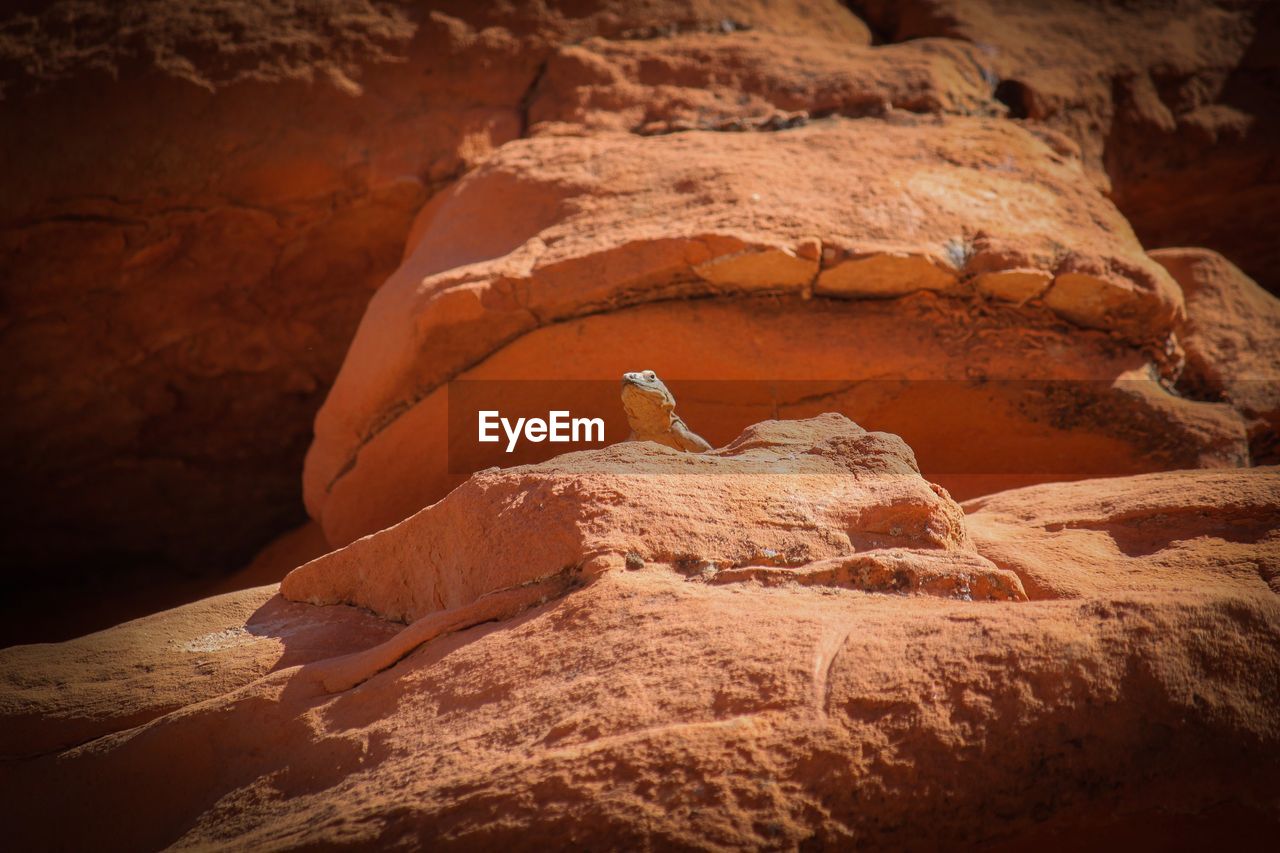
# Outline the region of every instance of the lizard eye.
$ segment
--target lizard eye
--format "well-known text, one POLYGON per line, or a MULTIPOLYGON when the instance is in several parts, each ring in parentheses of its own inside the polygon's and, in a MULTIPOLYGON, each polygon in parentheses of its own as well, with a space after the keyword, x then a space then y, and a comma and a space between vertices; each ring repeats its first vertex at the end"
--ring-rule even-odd
POLYGON ((656 379, 656 373, 650 369, 649 371, 645 371, 645 377, 650 380, 656 379))

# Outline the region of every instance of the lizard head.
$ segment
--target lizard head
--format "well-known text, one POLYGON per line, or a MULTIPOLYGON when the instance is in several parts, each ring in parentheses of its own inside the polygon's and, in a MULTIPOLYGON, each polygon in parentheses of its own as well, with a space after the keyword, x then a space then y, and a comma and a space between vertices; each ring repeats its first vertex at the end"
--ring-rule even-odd
POLYGON ((622 380, 622 399, 629 418, 635 427, 635 416, 643 417, 647 415, 671 412, 675 406, 674 397, 653 370, 624 373, 622 380))

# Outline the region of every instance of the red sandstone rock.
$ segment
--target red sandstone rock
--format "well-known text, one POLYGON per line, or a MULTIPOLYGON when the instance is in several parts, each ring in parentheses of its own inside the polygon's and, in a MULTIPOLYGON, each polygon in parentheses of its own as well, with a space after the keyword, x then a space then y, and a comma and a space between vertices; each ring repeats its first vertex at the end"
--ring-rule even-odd
MULTIPOLYGON (((843 389, 867 381, 944 381, 947 397, 924 385, 844 403, 849 417, 901 433, 918 448, 929 475, 969 497, 1019 474, 1022 482, 1075 476, 1245 463, 1244 426, 1235 412, 1175 398, 1156 385, 1158 365, 1181 314, 1181 293, 1162 267, 1148 259, 1118 214, 1085 180, 1078 164, 1003 121, 953 118, 930 120, 830 120, 778 133, 544 138, 512 143, 425 208, 415 226, 405 262, 374 298, 318 421, 304 476, 308 507, 335 546, 388 526, 443 496, 460 479, 446 472, 444 383, 453 379, 614 379, 624 371, 649 366, 671 379, 828 380, 843 389), (984 380, 1067 380, 1059 398, 1039 400, 1011 386, 963 387, 984 380), (995 423, 1036 446, 969 440, 995 423), (966 476, 948 480, 958 459, 966 476)), ((719 413, 690 420, 695 429, 724 443, 750 422, 727 406, 719 413)), ((793 417, 837 408, 827 399, 793 417)))
MULTIPOLYGON (((836 0, 557 4, 374 4, 351 0, 314 9, 289 4, 48 2, 23 4, 0 17, 0 88, 5 129, 0 142, 9 177, 0 207, 0 252, 5 270, 0 347, 14 379, 0 388, 5 479, 24 495, 22 512, 1 532, 6 553, 50 578, 84 571, 237 565, 262 542, 299 520, 296 472, 311 422, 369 294, 393 267, 413 212, 431 195, 522 134, 679 131, 683 128, 776 129, 825 114, 880 115, 895 123, 928 122, 934 114, 990 115, 1004 99, 1068 170, 1081 149, 1086 169, 1096 169, 1104 146, 1117 197, 1152 241, 1204 239, 1245 254, 1254 276, 1266 273, 1266 246, 1243 242, 1275 192, 1267 171, 1273 97, 1265 84, 1275 17, 1250 4, 1186 3, 1171 17, 1140 4, 900 4, 900 18, 887 19, 876 4, 856 4, 883 36, 935 36, 871 48, 868 26, 836 0)), ((964 261, 964 283, 986 297, 1052 309, 1088 324, 1127 299, 1131 250, 1036 260, 1037 244, 1010 233, 1012 219, 1038 219, 1032 199, 1022 199, 996 233, 903 238, 938 221, 932 201, 920 205, 913 188, 911 203, 876 207, 872 240, 905 243, 906 258, 851 256, 821 279, 819 293, 893 296, 909 286, 949 290, 952 260, 964 261)), ((752 290, 808 281, 817 248, 842 247, 826 233, 777 233, 776 224, 729 220, 764 241, 715 245, 704 260, 676 262, 709 287, 752 290)), ((1007 183, 1050 168, 1020 142, 1003 141, 987 160, 945 145, 915 154, 990 173, 982 189, 1008 200, 1007 183)), ((679 188, 659 204, 690 208, 693 233, 716 233, 718 211, 740 200, 714 180, 695 184, 714 197, 694 204, 679 188)), ((708 169, 769 177, 763 205, 787 207, 788 179, 728 152, 708 169)), ((1171 465, 1230 459, 1228 430, 1216 429, 1201 454, 1182 440, 1171 465)), ((1120 244, 1132 242, 1114 213, 1072 203, 1067 219, 1094 220, 1120 244)), ((669 270, 667 248, 634 246, 608 263, 669 270)), ((839 179, 837 163, 791 206, 828 210, 821 186, 839 179)), ((862 146, 859 174, 876 178, 885 147, 862 146)), ((595 229, 589 212, 569 218, 534 207, 529 214, 595 229)), ((944 445, 911 433, 925 461, 944 445)), ((964 195, 970 184, 941 183, 933 195, 964 195)), ((474 233, 497 223, 482 215, 474 233)))
POLYGON ((390 3, 349 0, 318 5, 283 2, 129 2, 43 0, 0 11, 0 161, 5 163, 5 191, 0 196, 0 264, 3 268, 0 353, 13 380, 0 385, 0 476, 25 498, 22 517, 0 527, 0 545, 16 561, 67 577, 88 564, 118 572, 145 561, 170 574, 175 566, 225 569, 240 564, 273 535, 302 520, 297 475, 314 417, 372 290, 394 269, 412 216, 430 195, 523 131, 542 65, 559 45, 592 37, 641 38, 660 33, 733 33, 867 44, 867 28, 836 0, 567 4, 390 3))
MULTIPOLYGON (((798 585, 710 584, 658 566, 608 571, 587 586, 514 619, 442 637, 358 687, 329 696, 315 676, 333 663, 316 661, 316 645, 293 658, 302 629, 332 653, 369 643, 373 618, 345 607, 285 603, 259 589, 163 614, 68 646, 88 659, 71 665, 58 646, 0 651, 0 705, 6 721, 43 716, 45 727, 0 774, 0 796, 11 809, 8 837, 18 846, 300 846, 426 844, 435 848, 530 849, 547 844, 755 848, 815 845, 890 849, 988 844, 1079 846, 1120 839, 1265 848, 1280 790, 1280 611, 1274 585, 1280 471, 1189 471, 1034 487, 974 501, 968 521, 979 551, 1023 577, 1034 600, 981 602, 798 585), (41 680, 32 682, 32 654, 41 661, 41 680)), ((687 457, 659 453, 651 464, 673 469, 687 457)), ((370 562, 365 571, 393 577, 402 567, 370 562)), ((598 493, 586 506, 621 517, 598 493)), ((368 544, 371 560, 391 554, 368 544)))
POLYGON ((876 49, 845 41, 800 38, 752 31, 729 36, 694 34, 640 41, 621 41, 597 38, 562 47, 551 57, 528 111, 533 134, 621 131, 651 134, 693 130, 727 130, 780 129, 826 115, 881 115, 895 108, 919 113, 996 114, 1000 109, 982 72, 980 51, 957 41, 928 39, 876 49))
POLYGON ((173 712, 234 691, 278 669, 348 653, 388 639, 399 628, 350 608, 317 609, 293 604, 275 595, 276 585, 211 597, 172 611, 159 613, 65 643, 16 646, 0 651, 0 712, 4 719, 0 741, 0 754, 6 761, 61 752, 110 733, 129 729, 173 712))
POLYGON ((1187 364, 1180 382, 1190 393, 1211 399, 1227 399, 1249 419, 1253 457, 1261 462, 1276 461, 1280 454, 1280 299, 1266 292, 1218 253, 1201 249, 1165 249, 1152 252, 1152 257, 1166 267, 1179 283, 1187 299, 1187 316, 1180 333, 1187 364))
MULTIPOLYGON (((645 364, 669 379, 687 421, 716 446, 727 444, 752 420, 778 413, 791 419, 837 410, 882 430, 896 430, 909 440, 928 476, 964 498, 1031 482, 1185 467, 1243 464, 1247 450, 1241 416, 1224 404, 1206 404, 1175 397, 1145 375, 1146 355, 1115 345, 1107 335, 1066 327, 1033 312, 968 305, 921 294, 895 301, 862 302, 725 298, 638 306, 552 325, 518 339, 459 378, 496 383, 511 379, 609 380, 589 385, 605 394, 603 413, 622 418, 615 377, 637 366, 635 352, 647 352, 645 364), (1037 381, 1025 382, 1030 365, 1037 381), (764 375, 777 382, 753 382, 764 375)), ((468 459, 449 445, 448 390, 440 387, 382 429, 327 496, 322 517, 330 541, 340 544, 390 525, 439 499, 464 477, 448 468, 451 452, 468 459)), ((574 402, 563 388, 554 399, 574 402)))
POLYGON ((1280 468, 1265 467, 1230 471, 1185 471, 1019 489, 966 502, 967 522, 982 553, 1022 578, 1032 599, 1091 597, 1123 591, 1164 596, 1188 590, 1199 592, 1280 593, 1280 468))
POLYGON ((221 593, 278 583, 292 570, 331 551, 321 527, 312 520, 303 525, 282 535, 257 554, 249 564, 221 580, 213 592, 221 593))
POLYGON ((0 791, 7 844, 17 849, 208 847, 656 848, 1262 847, 1274 843, 1280 776, 1280 469, 1237 467, 1275 458, 1280 312, 1232 262, 1272 284, 1277 244, 1260 228, 1276 211, 1275 11, 1254 0, 1047 4, 1000 0, 859 2, 878 38, 838 0, 678 0, 519 4, 48 1, 0 12, 0 238, 3 476, 21 511, 7 511, 0 549, 25 574, 59 581, 46 599, 8 596, 25 613, 75 613, 72 568, 102 579, 96 619, 124 612, 123 553, 156 601, 273 579, 307 559, 282 585, 232 592, 65 643, 0 649, 0 791), (721 449, 697 457, 633 443, 475 475, 446 468, 448 380, 603 379, 655 367, 681 396, 680 413, 721 449), (306 477, 313 522, 280 539, 237 576, 150 583, 144 560, 227 565, 291 522, 308 428, 368 298, 401 261, 374 301, 319 422, 306 477), (1204 242, 1224 250, 1145 249, 1099 187, 1107 187, 1148 246, 1204 242), (1024 482, 1187 469, 989 493, 1024 482))
POLYGON ((1008 105, 1011 117, 1064 132, 1075 141, 1098 181, 1111 184, 1115 201, 1147 246, 1205 245, 1223 253, 1274 292, 1279 288, 1280 246, 1261 225, 1280 216, 1280 181, 1274 168, 1275 140, 1280 134, 1280 89, 1274 84, 1280 47, 1280 11, 1266 0, 1201 0, 1117 2, 1026 2, 1015 0, 860 0, 851 4, 883 37, 893 41, 931 37, 962 39, 979 48, 998 97, 1008 105))
POLYGON ((838 414, 813 419, 757 423, 723 449, 692 455, 649 442, 626 442, 606 449, 559 456, 545 464, 479 472, 438 503, 393 526, 294 570, 280 586, 286 598, 317 604, 353 604, 391 619, 413 621, 433 611, 465 605, 486 593, 551 577, 567 567, 621 568, 627 558, 641 565, 658 563, 711 580, 764 578, 875 589, 883 581, 858 578, 900 575, 900 587, 953 595, 1017 600, 1024 597, 1016 579, 969 555, 959 508, 942 489, 921 478, 911 451, 897 436, 867 432, 838 414))

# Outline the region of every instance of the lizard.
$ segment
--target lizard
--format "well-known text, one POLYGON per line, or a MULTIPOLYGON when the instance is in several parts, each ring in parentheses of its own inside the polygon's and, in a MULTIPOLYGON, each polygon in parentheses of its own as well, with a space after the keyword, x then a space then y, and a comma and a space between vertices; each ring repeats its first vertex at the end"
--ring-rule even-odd
POLYGON ((703 453, 713 449, 710 444, 691 430, 675 412, 676 399, 653 370, 623 373, 621 396, 631 431, 627 441, 651 441, 686 452, 703 453))

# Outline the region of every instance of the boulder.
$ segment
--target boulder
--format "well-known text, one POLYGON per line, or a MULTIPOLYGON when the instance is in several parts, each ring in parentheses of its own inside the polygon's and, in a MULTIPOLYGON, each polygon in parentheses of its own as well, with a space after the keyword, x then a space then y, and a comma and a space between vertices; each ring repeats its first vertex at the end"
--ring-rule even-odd
POLYGON ((1230 401, 1248 420, 1253 458, 1259 462, 1280 462, 1280 299, 1262 289, 1229 260, 1210 250, 1191 248, 1153 250, 1150 255, 1169 270, 1181 287, 1186 299, 1186 318, 1178 333, 1187 360, 1180 384, 1187 394, 1202 399, 1230 401))
POLYGON ((395 525, 295 569, 280 586, 287 599, 315 604, 347 604, 369 609, 388 619, 413 621, 434 611, 461 607, 488 593, 544 580, 570 567, 666 566, 717 583, 749 579, 938 593, 955 596, 1016 600, 1024 597, 1016 577, 998 572, 969 549, 959 508, 945 491, 920 477, 912 451, 895 435, 867 432, 841 415, 829 414, 808 420, 766 422, 752 426, 724 449, 693 455, 650 442, 627 442, 600 450, 564 454, 542 464, 479 472, 440 501, 395 525))
POLYGON ((1204 245, 1224 254, 1273 293, 1280 291, 1280 245, 1260 225, 1280 216, 1280 181, 1274 168, 1274 140, 1280 133, 1280 89, 1274 83, 1280 51, 1280 9, 1265 0, 1210 0, 1030 3, 1019 0, 857 0, 851 4, 885 42, 911 44, 928 38, 965 41, 977 48, 998 100, 1003 102, 1011 119, 1061 134, 1066 144, 1078 151, 1099 185, 1111 187, 1111 195, 1146 246, 1204 245))
POLYGON ((6 164, 5 192, 0 193, 1 355, 14 379, 0 385, 0 476, 23 496, 22 509, 0 526, 0 547, 32 571, 21 581, 146 570, 154 579, 185 571, 225 572, 241 564, 276 534, 304 520, 297 475, 315 417, 371 294, 395 268, 415 213, 427 199, 526 129, 528 105, 546 63, 558 46, 596 36, 634 40, 669 33, 732 38, 726 20, 759 36, 865 45, 871 37, 859 19, 835 0, 696 2, 565 4, 390 3, 348 0, 318 5, 280 1, 184 3, 43 0, 7 6, 0 16, 0 160, 6 164))
POLYGON ((695 130, 747 131, 788 129, 820 117, 882 115, 898 110, 927 114, 992 115, 1002 111, 983 72, 982 53, 969 44, 943 39, 924 39, 904 44, 874 47, 850 41, 813 39, 752 30, 732 35, 694 33, 644 40, 591 39, 561 47, 547 60, 546 71, 528 108, 532 135, 622 131, 648 135, 695 130))
MULTIPOLYGON (((1277 469, 1190 471, 1040 486, 990 497, 968 506, 972 545, 924 549, 941 560, 987 558, 1021 577, 1032 600, 976 600, 744 578, 718 584, 657 563, 606 570, 595 581, 515 617, 442 636, 355 688, 328 694, 313 674, 331 667, 326 655, 361 649, 398 626, 346 605, 319 607, 285 601, 266 588, 172 611, 71 644, 0 651, 0 709, 6 734, 15 720, 46 718, 44 731, 19 742, 0 775, 10 838, 19 847, 273 847, 428 845, 436 849, 535 849, 550 839, 581 846, 947 848, 996 845, 1211 844, 1262 850, 1272 841, 1280 770, 1280 611, 1274 581, 1277 469)), ((581 490, 510 510, 527 518, 575 506, 584 533, 596 511, 611 524, 628 516, 583 472, 581 490)), ((418 581, 401 552, 370 544, 353 572, 418 581)), ((889 472, 904 464, 888 440, 862 433, 889 472)), ((739 447, 737 462, 778 452, 778 433, 767 448, 739 447)), ((707 512, 724 523, 718 542, 736 541, 732 516, 707 512)), ((663 533, 633 529, 613 535, 640 544, 663 533)), ((820 455, 810 470, 834 477, 834 458, 820 455)), ((648 463, 671 468, 681 460, 658 449, 648 463)), ((690 523, 702 550, 711 530, 690 523)), ((468 531, 499 519, 469 518, 468 531)), ((884 480, 863 478, 868 495, 884 480)), ((525 571, 509 564, 505 581, 525 571)))
MULTIPOLYGON (((907 383, 881 421, 868 421, 866 410, 842 410, 859 421, 903 433, 930 463, 1004 411, 1043 450, 1026 454, 1039 470, 1012 468, 994 445, 966 446, 970 475, 1061 475, 1060 432, 1083 433, 1077 476, 1241 462, 1246 458, 1240 416, 1227 408, 1190 404, 1160 390, 1159 362, 1181 310, 1181 292, 1162 267, 1146 257, 1122 219, 1084 177, 1079 164, 1009 123, 971 117, 921 121, 831 119, 779 132, 738 134, 691 132, 660 136, 539 137, 509 144, 422 211, 404 263, 372 300, 330 395, 319 413, 304 473, 306 504, 335 546, 385 527, 443 496, 467 471, 447 471, 444 393, 450 380, 607 379, 650 366, 669 379, 829 381, 841 389, 864 381, 907 383), (1075 412, 1074 418, 1051 414, 997 382, 974 389, 961 386, 983 380, 1076 380, 1063 395, 1108 403, 1045 404, 1075 412), (954 396, 947 414, 956 431, 944 441, 915 416, 929 395, 920 381, 939 382, 954 396), (1135 432, 1116 414, 1138 405, 1154 414, 1135 432), (1139 402, 1110 388, 1116 382, 1151 385, 1139 402), (1031 275, 1044 283, 1032 294, 1009 282, 1031 275)), ((725 442, 768 412, 752 417, 693 425, 725 442)), ((925 466, 935 480, 957 471, 925 466)))
POLYGON ((1182 590, 1263 595, 1280 593, 1280 468, 1266 466, 1243 470, 1176 471, 1132 477, 1028 487, 965 502, 966 521, 980 552, 1021 578, 1031 599, 1096 597, 1122 590, 1152 596, 1172 595, 1182 590), (1064 555, 1081 555, 1080 560, 1063 560, 1064 555))
POLYGON ((365 649, 391 638, 399 627, 351 608, 318 609, 295 604, 277 595, 278 583, 206 598, 183 607, 146 616, 71 641, 14 646, 0 651, 0 733, 0 757, 11 771, 14 762, 42 755, 55 755, 114 732, 128 730, 181 709, 235 691, 276 670, 365 649))

